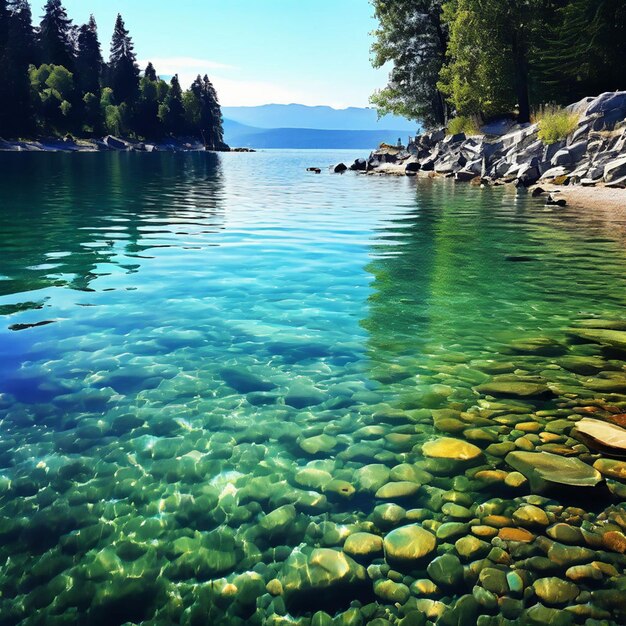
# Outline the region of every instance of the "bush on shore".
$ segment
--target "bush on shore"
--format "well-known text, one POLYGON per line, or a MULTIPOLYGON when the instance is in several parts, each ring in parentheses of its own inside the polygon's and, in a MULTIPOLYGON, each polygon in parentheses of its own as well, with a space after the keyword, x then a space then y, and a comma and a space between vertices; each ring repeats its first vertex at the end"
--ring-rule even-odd
POLYGON ((476 135, 481 133, 477 119, 475 117, 465 116, 457 116, 449 121, 447 127, 447 134, 452 135, 460 133, 464 133, 467 135, 476 135))
POLYGON ((563 140, 577 128, 579 117, 576 113, 571 112, 566 109, 558 107, 554 105, 543 105, 534 113, 532 121, 538 123, 538 138, 544 143, 548 145, 563 140))

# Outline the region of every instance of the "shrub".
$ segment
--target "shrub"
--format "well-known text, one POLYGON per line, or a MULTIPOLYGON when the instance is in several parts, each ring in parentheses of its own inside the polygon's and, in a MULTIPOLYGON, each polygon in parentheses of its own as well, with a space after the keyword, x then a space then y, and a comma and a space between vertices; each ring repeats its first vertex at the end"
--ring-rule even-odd
POLYGON ((541 141, 547 145, 563 140, 577 128, 579 118, 578 114, 574 113, 553 105, 543 105, 532 115, 532 121, 538 123, 538 136, 541 141))
POLYGON ((464 133, 467 135, 473 135, 480 134, 479 124, 475 118, 467 116, 458 116, 448 121, 447 134, 452 135, 460 133, 464 133))

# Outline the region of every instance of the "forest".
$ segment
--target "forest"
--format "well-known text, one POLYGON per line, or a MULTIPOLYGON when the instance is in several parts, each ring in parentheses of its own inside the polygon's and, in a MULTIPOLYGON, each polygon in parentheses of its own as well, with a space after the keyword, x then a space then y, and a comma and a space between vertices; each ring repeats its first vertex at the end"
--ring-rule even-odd
POLYGON ((520 122, 528 122, 535 111, 546 105, 567 105, 584 97, 626 88, 626 0, 371 0, 378 23, 372 48, 372 64, 377 68, 391 62, 392 67, 387 86, 373 94, 371 101, 382 114, 393 113, 417 120, 428 127, 446 125, 451 118, 464 116, 484 121, 501 115, 515 115, 520 122))
POLYGON ((117 15, 108 62, 103 58, 96 22, 92 15, 87 24, 78 26, 69 18, 61 0, 47 0, 40 23, 35 27, 29 0, 0 0, 0 137, 61 136, 96 137, 108 134, 125 137, 156 140, 171 137, 195 137, 211 149, 221 149, 223 145, 222 115, 216 91, 208 76, 198 76, 184 92, 176 75, 168 82, 160 78, 152 63, 140 71, 132 39, 121 16, 117 15))

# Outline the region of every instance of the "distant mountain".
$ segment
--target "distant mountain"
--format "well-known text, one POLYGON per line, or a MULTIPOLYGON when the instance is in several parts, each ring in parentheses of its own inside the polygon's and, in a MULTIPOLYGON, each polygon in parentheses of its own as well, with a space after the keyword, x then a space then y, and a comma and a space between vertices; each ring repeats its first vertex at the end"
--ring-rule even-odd
POLYGON ((356 149, 371 150, 375 148, 382 142, 395 144, 400 137, 404 143, 408 135, 407 131, 391 130, 338 130, 303 128, 261 128, 244 125, 229 119, 224 119, 225 142, 232 147, 311 149, 321 148, 332 149, 356 149))
POLYGON ((417 127, 416 123, 400 117, 389 115, 378 120, 376 110, 369 108, 360 108, 352 107, 344 109, 336 109, 326 106, 308 106, 297 104, 270 104, 254 107, 221 107, 224 118, 246 125, 258 128, 272 129, 277 128, 305 128, 309 129, 375 131, 387 129, 392 129, 415 134, 417 127))

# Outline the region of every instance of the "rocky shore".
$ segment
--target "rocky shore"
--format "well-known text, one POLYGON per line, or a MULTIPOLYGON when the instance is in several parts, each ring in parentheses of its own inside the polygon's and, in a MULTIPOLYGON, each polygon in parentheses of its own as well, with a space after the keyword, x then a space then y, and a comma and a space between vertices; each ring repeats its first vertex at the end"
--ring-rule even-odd
POLYGON ((443 128, 416 137, 406 148, 387 146, 371 153, 368 159, 358 159, 349 169, 374 174, 443 176, 482 185, 512 184, 522 189, 533 188, 537 185, 553 184, 565 190, 581 204, 587 206, 593 195, 576 193, 575 188, 606 188, 614 191, 602 193, 604 201, 615 207, 626 207, 626 92, 607 92, 595 98, 587 98, 568 107, 570 112, 580 115, 577 127, 566 139, 547 145, 538 136, 539 124, 514 125, 510 124, 493 124, 483 128, 484 134, 471 136, 463 134, 447 135, 443 128))
MULTIPOLYGON (((120 138, 108 135, 101 139, 48 138, 8 141, 0 138, 0 152, 65 152, 69 153, 82 152, 116 151, 133 152, 155 152, 159 151, 174 152, 203 151, 207 149, 203 143, 194 138, 174 138, 158 142, 145 142, 120 138)), ((228 145, 224 144, 217 151, 230 151, 228 145)))

